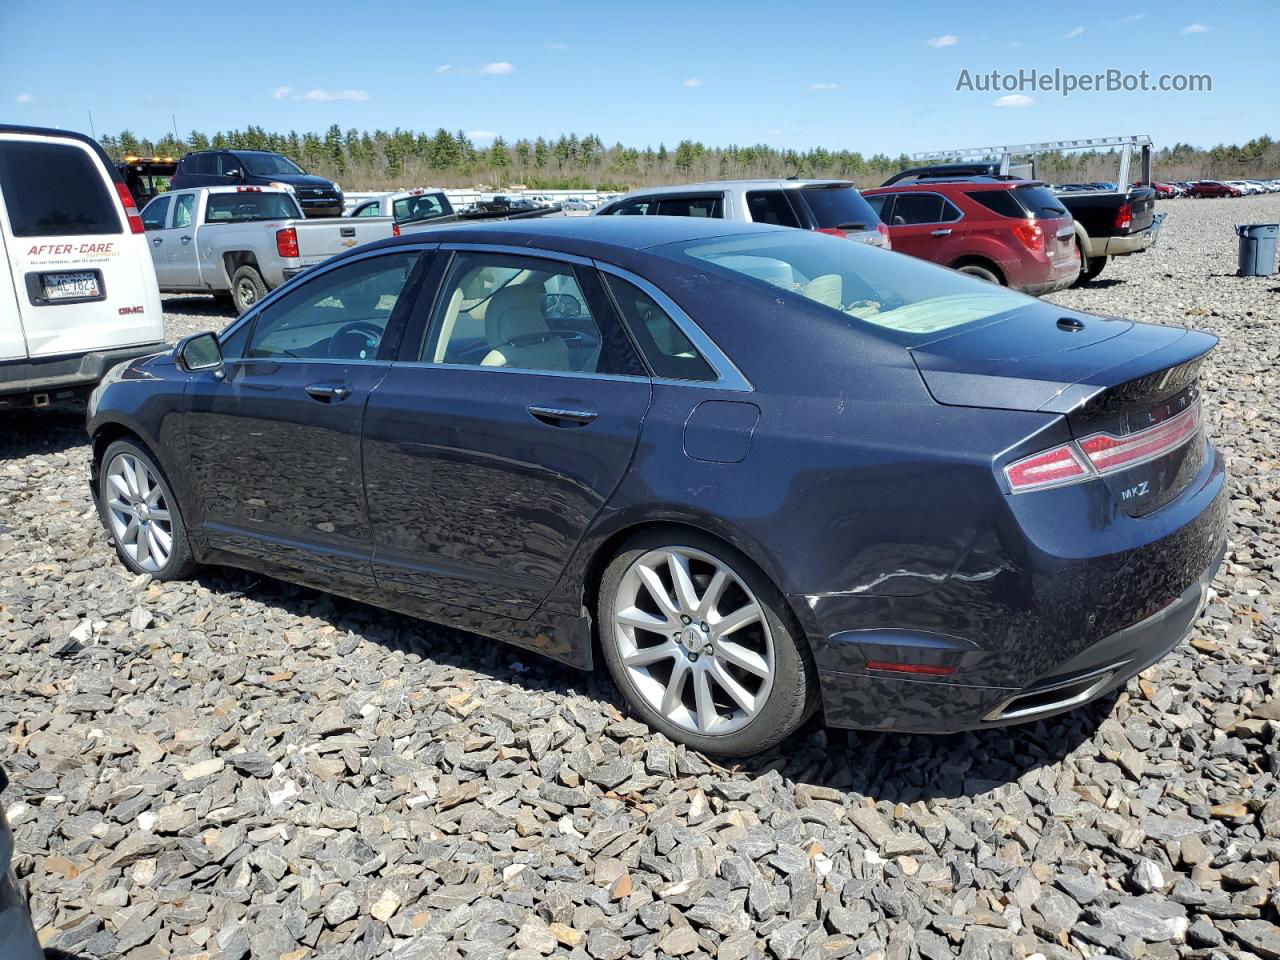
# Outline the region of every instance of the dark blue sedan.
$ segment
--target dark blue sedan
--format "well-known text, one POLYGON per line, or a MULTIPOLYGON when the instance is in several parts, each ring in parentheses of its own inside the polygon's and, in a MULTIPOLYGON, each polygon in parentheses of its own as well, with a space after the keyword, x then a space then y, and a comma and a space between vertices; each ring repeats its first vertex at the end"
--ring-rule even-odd
POLYGON ((185 576, 200 562, 247 568, 511 642, 585 670, 604 662, 637 715, 671 737, 712 754, 746 754, 778 743, 817 709, 834 725, 938 733, 1041 718, 1102 695, 1161 657, 1189 632, 1223 553, 1227 497, 1223 463, 1203 433, 1198 372, 1215 339, 1203 333, 1076 313, 904 256, 805 231, 683 218, 580 218, 449 227, 353 249, 284 285, 220 334, 189 337, 173 352, 114 369, 90 401, 94 496, 124 564, 162 580, 185 576))

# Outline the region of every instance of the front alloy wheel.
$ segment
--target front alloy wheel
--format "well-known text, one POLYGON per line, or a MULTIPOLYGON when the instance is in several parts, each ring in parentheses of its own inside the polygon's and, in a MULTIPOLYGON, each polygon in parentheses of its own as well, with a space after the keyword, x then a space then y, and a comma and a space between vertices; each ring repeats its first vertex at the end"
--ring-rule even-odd
POLYGON ((793 731, 810 711, 813 685, 807 648, 794 639, 791 620, 776 590, 748 560, 715 543, 701 544, 701 537, 688 537, 693 543, 643 543, 619 555, 606 571, 601 584, 601 631, 605 657, 622 691, 647 721, 672 737, 709 753, 744 754, 766 748, 793 731))
POLYGON ((138 445, 126 440, 112 443, 103 456, 99 492, 99 503, 102 515, 119 556, 134 573, 150 573, 156 579, 174 579, 187 575, 193 566, 181 515, 167 482, 158 466, 138 445))

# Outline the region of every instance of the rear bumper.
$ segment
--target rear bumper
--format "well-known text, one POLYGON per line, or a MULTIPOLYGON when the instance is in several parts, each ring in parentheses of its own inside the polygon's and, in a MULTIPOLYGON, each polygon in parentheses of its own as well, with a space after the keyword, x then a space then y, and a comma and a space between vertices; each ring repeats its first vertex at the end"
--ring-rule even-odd
POLYGON ((1127 236, 1107 238, 1100 243, 1095 240, 1093 246, 1095 250, 1101 245, 1100 255, 1108 256, 1121 256, 1142 252, 1154 246, 1158 240, 1159 232, 1168 213, 1162 212, 1155 214, 1151 225, 1141 231, 1127 236))
MULTIPOLYGON (((1158 613, 1101 639, 1022 688, 897 678, 869 672, 858 674, 827 671, 819 674, 828 726, 938 734, 1028 722, 1064 713, 1104 696, 1168 654, 1186 637, 1208 598, 1208 588, 1225 554, 1225 543, 1218 549, 1215 559, 1180 596, 1158 613)), ((946 653, 919 659, 946 662, 946 653)))
POLYGON ((0 364, 0 406, 19 406, 23 400, 45 394, 56 395, 92 388, 110 368, 119 363, 169 350, 170 346, 162 341, 128 347, 49 358, 40 358, 0 364))

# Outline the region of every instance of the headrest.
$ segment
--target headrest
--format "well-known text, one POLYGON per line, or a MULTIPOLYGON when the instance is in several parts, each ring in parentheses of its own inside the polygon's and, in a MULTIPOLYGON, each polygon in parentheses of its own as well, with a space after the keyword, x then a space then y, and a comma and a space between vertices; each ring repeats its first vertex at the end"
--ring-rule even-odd
POLYGON ((492 297, 485 312, 487 341, 491 346, 518 342, 523 338, 544 336, 550 329, 543 313, 544 294, 540 286, 529 284, 503 287, 492 297))

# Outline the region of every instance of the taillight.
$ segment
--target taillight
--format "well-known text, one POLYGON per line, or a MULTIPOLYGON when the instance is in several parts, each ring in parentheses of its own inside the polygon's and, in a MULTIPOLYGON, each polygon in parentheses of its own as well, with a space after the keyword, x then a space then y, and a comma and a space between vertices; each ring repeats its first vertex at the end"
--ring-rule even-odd
POLYGON ((1114 227, 1119 230, 1127 230, 1131 226, 1133 213, 1131 204, 1126 202, 1117 210, 1114 219, 1114 227))
POLYGON ((1198 401, 1189 408, 1173 417, 1145 430, 1122 437, 1116 437, 1103 433, 1097 434, 1080 441, 1079 446, 1098 473, 1103 474, 1129 468, 1168 453, 1195 435, 1200 426, 1201 409, 1198 401))
POLYGON ((277 230, 275 236, 278 253, 281 257, 294 258, 299 257, 299 249, 296 228, 291 227, 277 230))
POLYGON ((924 664, 881 661, 867 661, 866 666, 868 670, 934 676, 945 676, 954 674, 957 669, 953 666, 947 666, 924 664))
POLYGON ((117 180, 114 185, 125 210, 127 220, 131 233, 140 234, 144 232, 144 226, 135 202, 127 185, 117 180))
POLYGON ((1044 234, 1040 225, 1033 220, 1015 224, 1012 229, 1014 234, 1025 247, 1033 252, 1042 250, 1044 245, 1044 234))
POLYGON ((1003 468, 1012 492, 1019 493, 1069 484, 1131 468, 1169 453, 1196 436, 1201 425, 1201 406, 1198 399, 1190 408, 1160 423, 1141 431, 1118 437, 1105 433, 1094 434, 1076 443, 1067 443, 1020 460, 1003 468))
POLYGON ((401 230, 399 224, 393 222, 392 233, 393 237, 397 237, 401 236, 401 230))
POLYGON ((1076 482, 1088 478, 1092 472, 1073 445, 1068 443, 1020 460, 1005 467, 1005 474, 1013 492, 1018 493, 1076 482))
POLYGON ((884 249, 891 250, 892 246, 888 227, 883 222, 879 222, 876 227, 877 232, 882 238, 882 245, 884 249))
POLYGON ((838 228, 816 228, 816 232, 844 238, 847 236, 846 232, 838 228))

